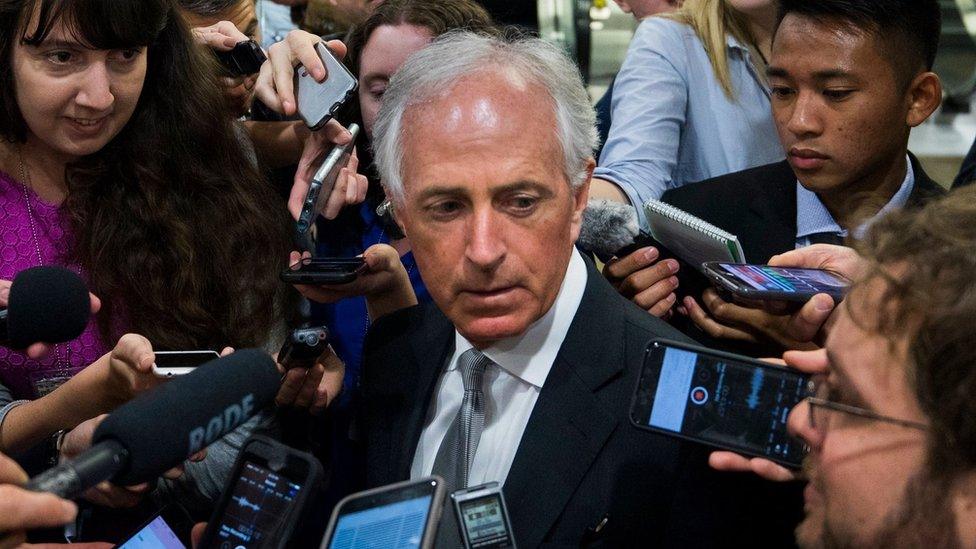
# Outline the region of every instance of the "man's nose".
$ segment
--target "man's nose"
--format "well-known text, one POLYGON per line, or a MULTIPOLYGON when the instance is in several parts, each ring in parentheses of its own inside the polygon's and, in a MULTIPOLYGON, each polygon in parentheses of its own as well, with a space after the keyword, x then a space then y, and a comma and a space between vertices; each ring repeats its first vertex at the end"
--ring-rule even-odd
POLYGON ((801 137, 809 135, 820 135, 823 131, 823 126, 819 110, 819 100, 811 93, 800 92, 796 100, 793 105, 787 121, 787 129, 797 137, 801 137))
POLYGON ((468 243, 466 251, 466 259, 481 269, 490 270, 498 266, 505 257, 506 247, 501 232, 501 227, 492 208, 475 209, 469 229, 468 243))
POLYGON ((114 96, 111 89, 111 76, 105 63, 99 62, 89 66, 85 73, 76 97, 76 103, 81 106, 94 111, 103 112, 110 108, 114 102, 114 96))
POLYGON ((803 441, 811 450, 819 448, 822 442, 822 436, 813 425, 811 419, 811 406, 809 402, 805 400, 794 407, 789 414, 787 422, 787 430, 793 436, 803 441))

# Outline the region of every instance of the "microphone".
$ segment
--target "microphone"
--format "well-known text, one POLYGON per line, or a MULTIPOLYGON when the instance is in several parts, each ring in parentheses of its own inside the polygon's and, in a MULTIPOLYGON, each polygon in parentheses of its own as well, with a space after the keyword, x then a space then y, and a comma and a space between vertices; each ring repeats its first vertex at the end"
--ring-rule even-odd
POLYGON ((50 492, 67 499, 73 498, 100 482, 108 480, 121 485, 132 485, 146 482, 183 461, 209 444, 233 430, 273 402, 281 383, 281 377, 274 362, 266 352, 249 348, 203 364, 190 373, 168 382, 118 408, 99 425, 93 436, 92 447, 74 459, 50 469, 31 479, 26 488, 36 491, 50 492))
POLYGON ((31 268, 18 273, 12 282, 7 308, 0 308, 0 344, 15 349, 23 349, 36 342, 57 343, 73 340, 83 332, 90 316, 91 305, 88 290, 79 276, 72 271, 59 267, 44 266, 31 268))
POLYGON ((651 236, 640 229, 636 208, 632 206, 604 199, 591 199, 584 210, 580 233, 577 243, 582 249, 593 253, 604 262, 614 257, 624 257, 638 248, 656 244, 651 236))

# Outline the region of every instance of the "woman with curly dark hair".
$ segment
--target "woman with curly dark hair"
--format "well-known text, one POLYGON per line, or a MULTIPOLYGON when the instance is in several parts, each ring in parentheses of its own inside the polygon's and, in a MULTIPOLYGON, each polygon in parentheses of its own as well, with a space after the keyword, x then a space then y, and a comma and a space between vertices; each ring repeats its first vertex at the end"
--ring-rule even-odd
POLYGON ((41 264, 63 265, 80 271, 103 302, 97 330, 89 330, 80 340, 55 348, 46 361, 33 361, 8 350, 0 350, 0 379, 21 396, 32 396, 26 373, 49 365, 70 374, 87 365, 112 345, 122 329, 144 334, 158 350, 255 346, 266 343, 273 326, 282 317, 286 290, 276 279, 288 250, 288 215, 240 146, 208 66, 170 0, 82 1, 0 0, 0 57, 11 69, 0 72, 0 195, 4 219, 0 248, 0 278, 9 279, 22 269, 41 264))

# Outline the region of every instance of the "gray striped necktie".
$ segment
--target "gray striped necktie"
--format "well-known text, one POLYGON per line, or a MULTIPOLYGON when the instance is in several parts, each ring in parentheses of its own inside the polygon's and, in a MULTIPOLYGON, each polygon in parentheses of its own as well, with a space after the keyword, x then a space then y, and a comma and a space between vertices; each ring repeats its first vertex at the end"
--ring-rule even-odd
MULTIPOLYGON (((464 390, 464 396, 459 410, 442 441, 433 465, 432 473, 442 477, 448 495, 454 491, 468 486, 470 468, 485 424, 486 412, 483 385, 485 370, 492 361, 477 349, 472 348, 461 355, 458 361, 458 368, 462 375, 464 390)), ((436 547, 451 548, 460 547, 460 536, 449 496, 446 500, 438 530, 436 547)))

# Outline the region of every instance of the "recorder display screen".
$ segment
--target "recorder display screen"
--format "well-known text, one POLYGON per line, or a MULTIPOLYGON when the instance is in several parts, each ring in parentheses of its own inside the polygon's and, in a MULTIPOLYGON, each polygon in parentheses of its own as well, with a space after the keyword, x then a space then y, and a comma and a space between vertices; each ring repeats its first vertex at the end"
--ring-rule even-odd
POLYGON ((483 497, 459 503, 463 524, 467 532, 470 544, 472 548, 506 546, 509 538, 501 500, 496 494, 483 497))
POLYGON ((724 447, 738 448, 783 461, 799 464, 804 454, 803 445, 787 433, 786 425, 788 413, 808 395, 807 378, 797 373, 730 361, 676 348, 661 347, 649 356, 650 361, 660 361, 660 371, 647 424, 652 427, 675 432, 724 447))
POLYGON ((274 537, 277 531, 287 519, 292 503, 300 492, 301 487, 288 479, 253 463, 245 463, 242 469, 242 475, 236 482, 224 513, 216 538, 219 547, 254 548, 277 544, 278 540, 274 537))

